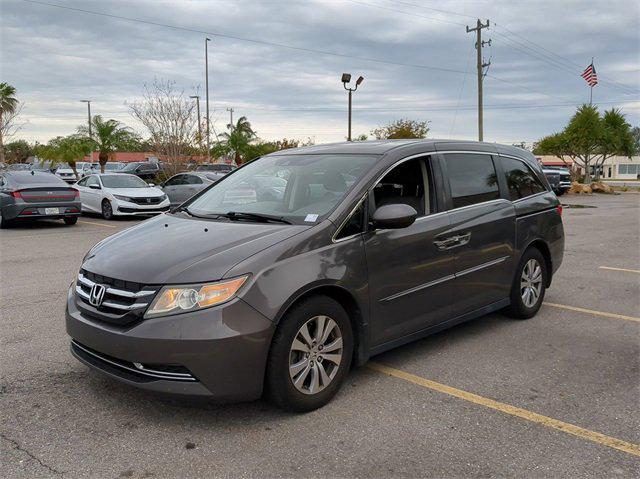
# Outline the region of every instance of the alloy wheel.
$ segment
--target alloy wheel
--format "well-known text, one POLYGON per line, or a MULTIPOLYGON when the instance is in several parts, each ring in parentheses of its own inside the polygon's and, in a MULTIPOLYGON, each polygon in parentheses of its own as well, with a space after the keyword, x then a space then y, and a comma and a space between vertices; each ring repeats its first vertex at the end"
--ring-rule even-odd
POLYGON ((525 265, 522 271, 520 289, 521 297, 524 305, 528 308, 532 308, 537 302, 539 300, 542 287, 542 267, 536 259, 529 259, 525 265))
POLYGON ((290 349, 289 360, 289 373, 292 383, 299 392, 306 394, 315 394, 325 389, 334 379, 339 369, 343 356, 343 344, 342 333, 337 323, 327 316, 315 316, 304 323, 295 336, 290 349))

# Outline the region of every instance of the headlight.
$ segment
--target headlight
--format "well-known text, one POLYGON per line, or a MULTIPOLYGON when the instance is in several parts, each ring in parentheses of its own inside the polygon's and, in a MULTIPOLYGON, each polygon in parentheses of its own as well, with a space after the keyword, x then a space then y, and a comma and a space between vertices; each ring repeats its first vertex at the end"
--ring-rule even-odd
POLYGON ((175 314, 207 308, 226 302, 233 298, 241 287, 246 281, 249 275, 246 275, 232 279, 216 282, 197 285, 181 286, 167 286, 163 287, 156 297, 147 311, 145 317, 154 317, 175 314))
POLYGON ((126 196, 116 195, 114 194, 113 196, 117 199, 122 201, 129 202, 133 202, 131 198, 126 196))
POLYGON ((167 195, 166 194, 162 194, 164 195, 160 196, 160 202, 165 201, 167 199, 167 195))

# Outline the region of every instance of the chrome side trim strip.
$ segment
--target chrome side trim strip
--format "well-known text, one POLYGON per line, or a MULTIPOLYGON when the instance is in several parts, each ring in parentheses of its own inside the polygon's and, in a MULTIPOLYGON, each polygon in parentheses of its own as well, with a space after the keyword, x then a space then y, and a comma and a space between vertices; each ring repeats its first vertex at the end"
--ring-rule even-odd
POLYGON ((466 275, 501 263, 507 260, 510 256, 506 256, 490 261, 468 269, 456 273, 455 276, 458 277, 466 275))
POLYGON ((166 379, 184 381, 197 381, 192 375, 187 375, 184 377, 178 377, 171 375, 177 373, 158 373, 154 371, 152 372, 148 370, 141 370, 118 363, 93 352, 85 348, 75 341, 71 340, 73 346, 81 350, 85 353, 99 360, 110 364, 115 367, 139 374, 160 379, 166 379))
POLYGON ((403 296, 434 286, 453 279, 455 278, 455 275, 453 274, 432 281, 415 287, 392 295, 382 299, 378 301, 382 302, 386 302, 391 301, 403 296))
POLYGON ((505 256, 462 271, 461 272, 452 274, 412 288, 392 295, 379 300, 379 302, 388 302, 396 299, 425 289, 462 276, 499 264, 507 260, 510 256, 505 256))

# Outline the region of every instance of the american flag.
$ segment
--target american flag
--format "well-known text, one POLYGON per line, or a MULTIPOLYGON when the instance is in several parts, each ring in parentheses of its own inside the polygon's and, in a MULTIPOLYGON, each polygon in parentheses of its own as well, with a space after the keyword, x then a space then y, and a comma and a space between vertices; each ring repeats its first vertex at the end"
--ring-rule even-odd
POLYGON ((589 85, 591 87, 595 86, 598 82, 596 71, 594 66, 592 62, 584 71, 581 75, 589 85))

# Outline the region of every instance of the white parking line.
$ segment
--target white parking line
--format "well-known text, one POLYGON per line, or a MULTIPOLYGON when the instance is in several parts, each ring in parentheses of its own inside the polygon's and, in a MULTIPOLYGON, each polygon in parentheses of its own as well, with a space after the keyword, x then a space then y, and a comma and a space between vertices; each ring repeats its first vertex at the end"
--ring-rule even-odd
POLYGON ((77 222, 80 223, 95 225, 110 228, 116 228, 116 226, 112 225, 88 221, 80 220, 77 222))

